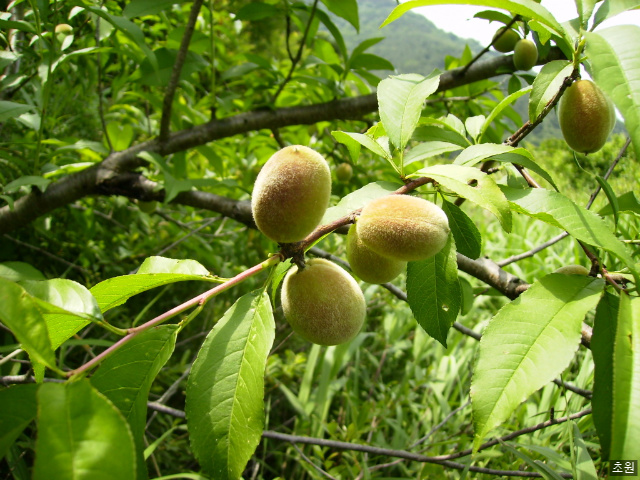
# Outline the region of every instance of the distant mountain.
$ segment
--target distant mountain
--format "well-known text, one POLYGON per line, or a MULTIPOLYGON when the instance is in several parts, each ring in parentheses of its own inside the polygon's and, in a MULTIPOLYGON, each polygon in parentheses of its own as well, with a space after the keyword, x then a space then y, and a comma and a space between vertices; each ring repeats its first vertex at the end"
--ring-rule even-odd
POLYGON ((462 39, 453 34, 441 30, 424 16, 413 12, 408 12, 399 19, 380 29, 381 25, 397 4, 396 0, 368 0, 358 3, 360 22, 360 33, 356 33, 355 29, 345 22, 337 21, 349 50, 353 48, 366 39, 380 37, 387 37, 383 40, 366 51, 390 60, 399 73, 419 73, 425 75, 437 68, 443 70, 445 55, 460 57, 467 43, 474 53, 480 51, 484 46, 472 39, 462 39))
MULTIPOLYGON (((448 55, 460 58, 467 44, 474 54, 482 50, 484 46, 472 39, 463 39, 453 34, 440 29, 423 15, 408 11, 399 19, 381 29, 379 27, 397 5, 396 0, 367 0, 358 3, 360 22, 360 33, 356 32, 354 28, 345 21, 334 17, 334 21, 340 30, 350 51, 365 39, 385 37, 381 42, 368 49, 367 53, 373 53, 389 60, 399 73, 416 73, 427 75, 435 69, 444 69, 444 58, 448 55)), ((526 140, 536 144, 546 138, 561 138, 557 116, 552 112, 546 119, 526 140)), ((515 109, 521 114, 523 122, 528 118, 528 95, 516 101, 515 109)), ((486 55, 498 55, 493 50, 486 55)))

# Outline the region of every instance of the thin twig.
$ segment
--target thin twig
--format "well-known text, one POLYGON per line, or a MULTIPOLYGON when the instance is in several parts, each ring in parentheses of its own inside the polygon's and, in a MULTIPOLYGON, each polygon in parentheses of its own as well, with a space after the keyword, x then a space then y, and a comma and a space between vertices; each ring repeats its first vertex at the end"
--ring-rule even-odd
MULTIPOLYGON (((296 68, 301 59, 304 48, 310 29, 312 23, 314 19, 316 9, 319 0, 314 0, 306 27, 301 40, 299 48, 295 56, 291 60, 291 65, 286 77, 272 98, 270 104, 275 105, 277 99, 288 83, 291 79, 296 68)), ((287 24, 287 32, 289 32, 289 24, 287 24)))
POLYGON ((185 302, 141 325, 137 327, 127 329, 128 334, 95 357, 79 367, 66 373, 67 378, 80 374, 90 369, 95 366, 112 353, 141 333, 168 320, 173 317, 193 307, 203 305, 211 298, 228 289, 240 283, 263 270, 277 263, 282 259, 277 255, 242 272, 224 283, 213 288, 185 302))
POLYGON ((41 248, 27 243, 12 237, 6 234, 2 235, 9 240, 21 246, 31 249, 57 261, 66 265, 70 268, 77 270, 88 276, 92 273, 80 266, 70 262, 60 257, 41 248))
POLYGON ((163 101, 163 107, 160 128, 159 141, 162 146, 169 138, 172 107, 173 100, 178 85, 184 62, 188 53, 188 49, 195 26, 203 1, 204 0, 194 0, 177 55, 167 87, 163 101))
POLYGON ((313 467, 320 473, 327 478, 328 478, 332 480, 338 480, 320 467, 311 461, 302 451, 295 443, 291 445, 303 459, 305 461, 313 467))

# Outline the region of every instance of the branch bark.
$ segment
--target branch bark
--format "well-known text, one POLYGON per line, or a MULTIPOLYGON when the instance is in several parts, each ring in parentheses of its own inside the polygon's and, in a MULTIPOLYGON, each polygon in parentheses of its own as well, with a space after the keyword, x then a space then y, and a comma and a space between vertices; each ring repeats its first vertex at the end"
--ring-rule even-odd
MULTIPOLYGON (((176 153, 216 140, 256 130, 278 128, 296 125, 312 124, 323 121, 361 119, 364 115, 377 111, 377 98, 375 93, 313 105, 247 112, 222 119, 217 119, 201 125, 171 134, 163 144, 157 138, 111 154, 102 162, 85 170, 70 175, 48 186, 45 193, 35 189, 29 194, 17 199, 12 210, 8 205, 0 208, 0 233, 7 233, 27 225, 39 217, 87 196, 100 194, 104 184, 119 174, 132 171, 147 163, 137 156, 144 151, 166 154, 176 153)), ((440 78, 439 92, 511 72, 513 68, 511 56, 499 56, 475 64, 460 76, 461 69, 451 70, 443 73, 440 78)), ((553 49, 547 61, 558 58, 563 54, 553 49)))

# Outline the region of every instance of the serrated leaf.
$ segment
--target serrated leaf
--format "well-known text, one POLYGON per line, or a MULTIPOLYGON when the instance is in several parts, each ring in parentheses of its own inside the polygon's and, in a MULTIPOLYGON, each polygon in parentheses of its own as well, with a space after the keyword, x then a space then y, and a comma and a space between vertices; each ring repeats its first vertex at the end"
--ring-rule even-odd
POLYGON ((586 50, 591 67, 590 73, 596 83, 613 101, 624 119, 626 128, 632 140, 637 158, 640 158, 640 57, 637 53, 637 46, 640 42, 640 27, 633 25, 622 25, 586 34, 586 50))
POLYGON ((566 77, 570 76, 573 70, 573 66, 571 62, 562 60, 554 60, 544 65, 534 80, 529 101, 529 119, 532 123, 539 116, 548 103, 558 92, 566 77))
POLYGON ((31 359, 44 364, 50 368, 57 370, 55 359, 49 336, 47 325, 38 308, 36 301, 20 285, 0 277, 0 319, 11 331, 23 348, 29 355, 31 359))
POLYGON ((605 222, 594 213, 578 205, 560 193, 539 188, 527 189, 515 189, 504 186, 502 189, 515 210, 527 215, 563 229, 576 238, 591 245, 602 248, 612 253, 622 260, 629 268, 637 279, 638 274, 635 268, 635 263, 626 246, 615 237, 605 222))
POLYGON ((592 399, 593 420, 600 442, 603 460, 608 460, 611 446, 611 424, 613 401, 613 362, 614 340, 616 336, 616 332, 619 302, 619 297, 610 293, 605 292, 597 307, 596 312, 591 342, 591 346, 594 362, 594 383, 592 399))
POLYGON ((412 0, 401 4, 394 8, 394 9, 380 27, 383 27, 399 18, 408 11, 415 8, 433 5, 454 4, 475 5, 485 7, 491 7, 506 10, 515 15, 520 15, 537 21, 549 27, 559 35, 562 36, 564 32, 562 27, 550 12, 540 5, 532 1, 504 0, 412 0))
POLYGON ((478 169, 471 167, 456 165, 437 165, 422 169, 411 175, 413 177, 430 177, 447 189, 490 211, 497 217, 505 231, 510 232, 512 223, 511 211, 504 195, 493 179, 478 169), (471 186, 468 182, 475 182, 475 186, 471 186))
POLYGON ((404 158, 404 166, 406 166, 419 161, 423 161, 429 158, 461 150, 463 147, 452 143, 439 141, 427 141, 429 142, 424 142, 411 149, 404 158))
POLYGON ((89 290, 96 299, 100 308, 103 313, 126 302, 132 296, 157 287, 181 281, 195 280, 211 282, 217 282, 221 280, 211 276, 208 270, 198 262, 193 260, 178 260, 155 256, 147 258, 140 267, 135 275, 127 275, 111 278, 99 283, 89 290))
POLYGON ((403 185, 384 181, 373 182, 343 197, 337 205, 328 209, 327 210, 320 224, 325 224, 349 214, 355 210, 362 208, 365 204, 374 199, 391 194, 403 185))
POLYGON ((439 83, 439 76, 427 78, 417 74, 405 74, 391 77, 381 81, 378 85, 377 90, 380 117, 391 142, 397 149, 404 150, 419 121, 425 99, 437 90, 439 83))
POLYGON ((474 450, 478 447, 489 432, 508 418, 518 405, 534 392, 551 381, 564 370, 571 360, 580 343, 582 322, 586 313, 596 306, 604 286, 603 280, 589 277, 550 274, 540 279, 516 299, 499 310, 486 328, 480 341, 478 357, 472 379, 471 394, 475 435, 474 450))
POLYGON ((40 385, 37 394, 38 407, 36 453, 33 480, 56 480, 60 479, 93 480, 97 478, 136 479, 135 447, 127 422, 116 408, 102 395, 96 391, 85 378, 74 382, 62 384, 46 383, 40 385))
POLYGON ((145 331, 134 338, 104 360, 91 379, 92 385, 112 402, 120 411, 128 422, 136 445, 138 478, 143 478, 147 476, 143 453, 145 448, 144 433, 146 421, 147 403, 151 386, 155 378, 170 357, 173 352, 178 331, 178 325, 171 324, 161 326, 145 331))
POLYGON ((472 259, 476 259, 480 256, 481 250, 481 235, 474 223, 459 206, 445 200, 442 207, 448 218, 449 224, 454 238, 457 251, 462 254, 472 259))
POLYGON ((274 340, 275 325, 268 295, 254 292, 243 296, 224 314, 207 337, 190 372, 186 394, 186 415, 192 449, 202 468, 217 480, 239 479, 260 440, 264 424, 264 374, 267 356, 274 340))
POLYGON ((407 300, 417 322, 428 334, 439 342, 446 348, 448 331, 456 319, 460 310, 462 301, 462 295, 458 279, 455 243, 450 235, 446 245, 440 252, 433 257, 421 261, 409 262, 407 268, 407 300))
POLYGON ((611 425, 611 439, 610 458, 615 459, 636 459, 640 458, 640 403, 640 298, 622 294, 620 300, 613 355, 613 399, 611 425))
POLYGON ((594 23, 594 27, 598 25, 604 21, 628 10, 634 9, 640 7, 640 1, 636 0, 607 0, 601 4, 595 16, 594 23))
POLYGON ((17 385, 0 390, 0 420, 0 459, 4 457, 13 443, 36 416, 36 393, 37 387, 34 383, 25 385, 17 385))

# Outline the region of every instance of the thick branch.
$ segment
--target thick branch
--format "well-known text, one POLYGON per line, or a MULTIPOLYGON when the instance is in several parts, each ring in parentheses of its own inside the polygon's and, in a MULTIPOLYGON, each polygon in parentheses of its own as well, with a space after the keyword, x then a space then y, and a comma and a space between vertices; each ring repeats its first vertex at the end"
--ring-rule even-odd
MULTIPOLYGON (((244 113, 222 119, 217 119, 202 125, 171 134, 163 146, 157 139, 141 143, 122 151, 112 153, 101 163, 86 170, 72 174, 49 186, 45 192, 35 191, 15 201, 13 211, 7 206, 0 208, 0 233, 7 233, 18 228, 25 226, 37 218, 63 206, 78 200, 88 195, 97 194, 96 187, 107 177, 133 170, 146 162, 137 156, 144 151, 168 154, 178 152, 216 140, 256 130, 277 128, 335 120, 357 119, 378 109, 376 94, 371 94, 312 105, 286 108, 274 110, 262 110, 244 113)), ((464 75, 459 75, 460 69, 445 72, 441 75, 439 88, 440 92, 513 71, 511 56, 499 56, 473 65, 464 75)), ((548 60, 558 58, 559 53, 552 49, 553 55, 548 60)))

